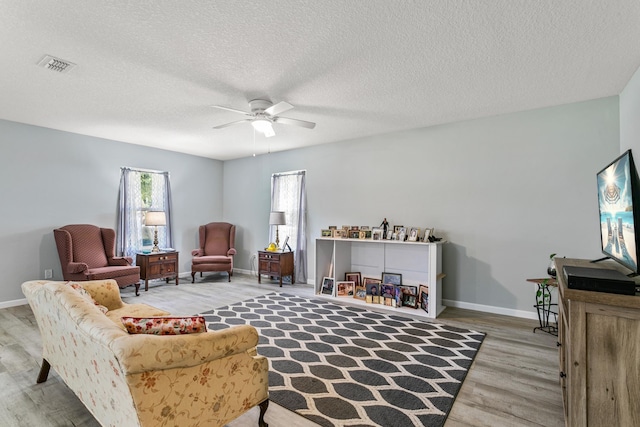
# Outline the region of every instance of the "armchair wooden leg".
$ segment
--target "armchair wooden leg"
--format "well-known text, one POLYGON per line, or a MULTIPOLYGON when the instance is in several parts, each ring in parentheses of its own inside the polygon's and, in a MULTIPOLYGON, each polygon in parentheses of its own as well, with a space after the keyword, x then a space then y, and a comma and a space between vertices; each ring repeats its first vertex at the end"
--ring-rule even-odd
POLYGON ((44 382, 48 379, 48 375, 50 370, 50 366, 49 362, 45 359, 43 357, 43 359, 40 371, 36 381, 38 384, 44 382))
POLYGON ((135 282, 135 295, 138 296, 139 296, 139 292, 140 284, 138 281, 136 284, 135 282))
POLYGON ((194 283, 195 279, 195 272, 193 272, 191 273, 192 277, 192 283, 194 283))
POLYGON ((259 404, 260 409, 260 413, 258 423, 259 427, 268 427, 268 425, 264 420, 264 416, 266 412, 269 405, 269 399, 265 400, 259 404))
POLYGON ((228 272, 228 282, 231 282, 231 277, 232 273, 230 272, 228 272))

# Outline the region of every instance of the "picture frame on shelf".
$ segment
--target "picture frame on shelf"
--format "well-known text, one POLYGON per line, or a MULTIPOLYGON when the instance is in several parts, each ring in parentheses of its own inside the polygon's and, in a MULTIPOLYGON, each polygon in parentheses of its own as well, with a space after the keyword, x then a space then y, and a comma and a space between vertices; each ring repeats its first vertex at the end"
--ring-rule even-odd
POLYGON ((427 313, 429 313, 429 297, 428 293, 422 292, 420 298, 420 307, 427 313))
POLYGON ((401 307, 402 303, 401 298, 402 297, 401 290, 399 287, 394 287, 393 303, 393 307, 401 307))
POLYGON ((354 296, 353 294, 354 299, 365 300, 366 300, 366 288, 364 285, 360 284, 359 285, 355 285, 354 296))
POLYGON ((351 229, 350 231, 349 229, 349 233, 348 237, 352 239, 359 239, 360 232, 359 230, 355 230, 351 229))
POLYGON ((395 287, 394 285, 386 284, 382 283, 380 287, 380 293, 381 297, 386 298, 392 299, 395 295, 395 287))
POLYGON ((371 284, 381 284, 381 279, 368 277, 363 277, 362 280, 362 284, 366 286, 366 285, 371 284))
POLYGON ((429 241, 429 238, 432 234, 433 233, 433 229, 431 228, 425 228, 424 233, 423 241, 426 243, 430 242, 429 241))
POLYGON ((359 229, 363 231, 366 231, 371 229, 370 226, 360 226, 359 229))
POLYGON ((332 237, 335 238, 346 238, 346 231, 343 229, 335 229, 337 230, 332 230, 332 237))
POLYGON ((420 284, 418 287, 418 295, 420 299, 420 301, 418 302, 422 303, 422 296, 424 293, 428 297, 430 290, 429 291, 429 286, 427 285, 420 284))
POLYGON ((334 279, 330 277, 324 277, 322 282, 321 289, 321 294, 329 295, 333 295, 334 281, 334 279))
POLYGON ((355 285, 356 286, 357 286, 361 285, 362 281, 361 274, 360 272, 348 272, 346 273, 345 274, 345 281, 353 281, 355 285))
POLYGON ((352 297, 354 296, 354 292, 355 284, 353 281, 340 281, 336 283, 336 289, 338 298, 339 297, 352 297))
POLYGON ((331 230, 336 230, 337 228, 337 226, 329 226, 328 229, 331 230))
POLYGON ((370 229, 366 230, 364 230, 365 236, 364 238, 367 239, 371 239, 372 237, 372 230, 370 229))
POLYGON ((399 285, 395 287, 400 290, 401 295, 407 294, 418 295, 418 286, 410 285, 399 285))
POLYGON ((388 229, 385 238, 387 240, 393 240, 393 237, 394 233, 392 229, 388 229))
POLYGON ((380 283, 369 283, 366 285, 366 302, 369 303, 378 304, 380 301, 380 283))
POLYGON ((384 230, 380 228, 374 228, 372 231, 371 238, 372 236, 372 240, 381 240, 385 237, 383 237, 384 230))
POLYGON ((321 232, 321 237, 332 237, 333 233, 331 229, 322 229, 321 232))
POLYGON ((403 285, 402 284, 402 274, 398 273, 384 272, 382 274, 382 278, 381 280, 382 284, 389 284, 395 286, 403 285))
POLYGON ((400 232, 401 229, 404 229, 404 226, 402 225, 394 225, 393 230, 396 233, 400 232))
POLYGON ((402 295, 402 306, 410 307, 411 308, 417 308, 418 306, 418 296, 414 294, 408 294, 408 293, 402 295))
POLYGON ((420 230, 420 228, 416 227, 411 227, 409 232, 408 239, 406 240, 413 242, 417 242, 419 238, 420 230))
POLYGON ((367 231, 360 230, 358 233, 358 238, 361 239, 366 239, 367 231))

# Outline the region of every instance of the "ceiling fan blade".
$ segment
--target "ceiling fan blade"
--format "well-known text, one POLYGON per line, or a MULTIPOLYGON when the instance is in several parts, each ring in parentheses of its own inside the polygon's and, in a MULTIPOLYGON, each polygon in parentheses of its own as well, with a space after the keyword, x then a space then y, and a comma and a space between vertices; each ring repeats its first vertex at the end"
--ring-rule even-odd
POLYGON ((268 108, 263 111, 267 114, 271 116, 276 116, 280 114, 293 108, 294 108, 292 105, 284 101, 282 101, 268 108))
POLYGON ((250 113, 243 111, 227 107, 217 105, 213 105, 212 107, 233 112, 242 114, 247 115, 251 115, 250 113))
POLYGON ((307 128, 312 129, 316 126, 316 124, 312 122, 295 119, 283 117, 276 117, 272 120, 276 123, 298 126, 307 128))
POLYGON ((242 119, 244 120, 240 120, 231 122, 213 127, 213 129, 221 129, 230 126, 238 124, 252 121, 252 119, 242 119))

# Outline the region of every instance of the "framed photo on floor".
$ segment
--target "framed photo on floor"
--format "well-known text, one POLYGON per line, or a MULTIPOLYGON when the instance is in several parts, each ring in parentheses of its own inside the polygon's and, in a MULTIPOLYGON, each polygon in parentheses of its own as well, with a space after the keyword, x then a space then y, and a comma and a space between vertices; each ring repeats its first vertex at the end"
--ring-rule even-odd
POLYGON ((420 298, 420 307, 427 313, 429 313, 429 294, 425 292, 422 292, 420 298))
POLYGON ((321 293, 323 294, 332 295, 333 293, 334 283, 334 279, 330 277, 324 277, 322 282, 321 293))
POLYGON ((366 302, 369 303, 378 304, 380 301, 380 280, 378 279, 364 278, 363 281, 366 291, 366 302))
POLYGON ((354 299, 366 300, 366 288, 364 285, 360 284, 359 285, 355 285, 354 296, 353 294, 354 299))
POLYGON ((384 284, 388 284, 396 286, 402 285, 402 274, 398 273, 383 272, 382 275, 382 283, 384 284))
POLYGON ((407 307, 416 308, 418 307, 418 296, 416 295, 406 293, 402 295, 402 305, 407 307))
POLYGON ((383 298, 387 298, 391 299, 394 298, 395 294, 395 286, 390 284, 384 284, 384 282, 381 286, 381 295, 383 298))
POLYGON ((420 298, 420 303, 421 301, 422 295, 423 293, 427 295, 429 295, 429 286, 427 285, 419 285, 418 291, 417 295, 418 294, 420 298))
POLYGON ((353 297, 355 284, 353 281, 339 281, 336 285, 337 292, 337 296, 340 297, 353 297))
POLYGON ((400 286, 396 286, 396 292, 397 296, 396 298, 397 302, 397 306, 403 306, 403 297, 405 294, 416 295, 418 294, 418 288, 417 286, 409 285, 398 285, 400 286))
POLYGON ((345 281, 353 281, 355 285, 355 286, 359 286, 362 282, 361 277, 361 273, 359 272, 348 272, 346 273, 345 274, 345 281))

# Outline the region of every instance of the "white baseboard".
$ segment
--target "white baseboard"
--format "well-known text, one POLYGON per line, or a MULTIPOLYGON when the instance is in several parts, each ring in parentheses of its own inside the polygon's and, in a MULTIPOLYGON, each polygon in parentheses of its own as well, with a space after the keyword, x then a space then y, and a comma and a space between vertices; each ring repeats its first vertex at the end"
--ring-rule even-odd
POLYGON ((528 311, 511 309, 500 307, 479 304, 450 300, 443 299, 443 305, 453 307, 471 310, 491 313, 496 314, 537 320, 538 318, 537 313, 528 311))
POLYGON ((25 305, 28 303, 26 299, 20 299, 18 300, 4 301, 0 301, 0 309, 12 307, 16 306, 25 305))

